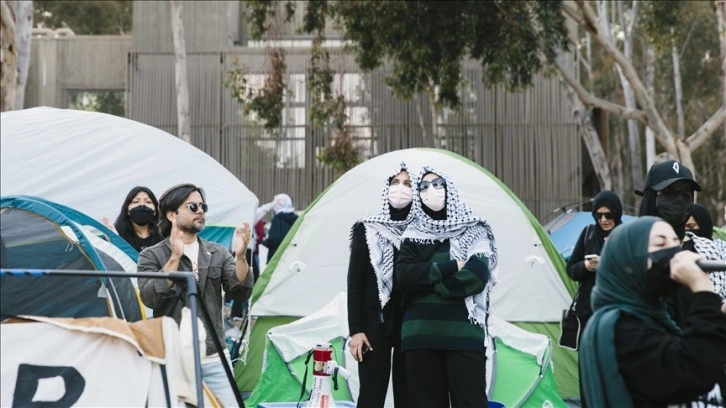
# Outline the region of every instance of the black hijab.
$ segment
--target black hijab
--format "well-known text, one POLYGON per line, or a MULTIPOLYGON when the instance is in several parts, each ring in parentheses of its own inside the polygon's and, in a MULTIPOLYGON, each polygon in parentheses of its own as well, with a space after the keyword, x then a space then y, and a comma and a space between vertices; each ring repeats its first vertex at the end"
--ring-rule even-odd
POLYGON ((712 240, 713 238, 713 223, 711 215, 707 208, 700 204, 694 203, 691 207, 691 216, 693 216, 695 220, 698 224, 700 229, 697 231, 692 231, 698 236, 712 240))
POLYGON ((593 200, 592 216, 595 218, 595 224, 598 231, 603 237, 607 237, 612 230, 608 231, 602 230, 598 221, 597 211, 600 207, 604 207, 608 208, 614 217, 615 226, 622 224, 622 204, 618 195, 612 191, 604 190, 597 194, 593 200))

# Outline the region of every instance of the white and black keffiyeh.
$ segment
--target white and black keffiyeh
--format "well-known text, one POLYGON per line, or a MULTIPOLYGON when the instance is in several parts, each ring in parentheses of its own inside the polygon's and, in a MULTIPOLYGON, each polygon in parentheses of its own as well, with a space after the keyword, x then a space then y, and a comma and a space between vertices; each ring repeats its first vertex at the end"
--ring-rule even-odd
MULTIPOLYGON (((709 260, 726 260, 726 245, 724 245, 724 241, 718 240, 712 240, 698 236, 691 232, 686 232, 686 235, 689 236, 694 243, 694 247, 697 253, 702 254, 709 260)), ((721 296, 722 302, 726 302, 726 271, 710 272, 708 275, 714 287, 714 292, 721 296)))
POLYGON ((492 287, 496 284, 498 273, 497 274, 498 255, 492 230, 488 223, 473 213, 469 206, 462 202, 459 197, 458 191, 450 178, 428 166, 424 166, 418 177, 418 182, 428 173, 435 173, 446 180, 446 220, 434 220, 422 210, 420 194, 414 194, 412 209, 414 220, 404 233, 402 239, 409 239, 421 243, 449 240, 451 259, 467 261, 472 255, 483 254, 488 258, 491 277, 483 291, 476 295, 467 297, 465 301, 471 322, 486 329, 487 316, 490 311, 490 297, 492 287))
MULTIPOLYGON (((388 198, 389 188, 389 180, 403 171, 408 171, 406 164, 402 162, 400 166, 386 178, 381 197, 381 208, 379 213, 362 219, 358 222, 364 224, 366 241, 370 256, 371 264, 376 275, 381 309, 386 305, 390 298, 393 286, 394 248, 400 248, 401 236, 411 222, 414 212, 412 208, 405 220, 392 220, 388 198)), ((411 179, 412 186, 415 185, 414 175, 409 172, 411 179)))

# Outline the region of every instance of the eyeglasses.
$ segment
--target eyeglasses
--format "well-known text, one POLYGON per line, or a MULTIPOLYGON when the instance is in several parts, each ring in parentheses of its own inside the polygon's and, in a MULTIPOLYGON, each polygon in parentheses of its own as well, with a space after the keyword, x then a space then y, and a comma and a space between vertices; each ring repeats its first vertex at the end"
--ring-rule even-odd
POLYGON ((437 178, 430 181, 428 181, 424 180, 419 183, 418 188, 419 192, 423 192, 427 190, 429 186, 433 186, 436 189, 441 189, 445 187, 446 186, 446 182, 444 178, 440 177, 437 178))
POLYGON ((198 203, 191 202, 183 205, 188 208, 192 213, 197 213, 200 207, 204 214, 208 211, 208 206, 206 203, 202 202, 198 203))
POLYGON ((596 216, 596 220, 600 220, 603 217, 608 220, 613 220, 614 218, 614 216, 612 212, 603 212, 605 213, 596 212, 595 214, 596 216))

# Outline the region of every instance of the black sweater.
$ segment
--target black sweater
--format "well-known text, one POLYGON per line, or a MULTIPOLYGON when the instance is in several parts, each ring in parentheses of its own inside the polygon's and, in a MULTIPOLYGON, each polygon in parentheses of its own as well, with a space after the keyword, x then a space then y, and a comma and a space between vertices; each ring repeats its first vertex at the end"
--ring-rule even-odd
MULTIPOLYGON (((365 226, 361 223, 356 223, 353 228, 351 243, 351 253, 347 281, 348 322, 350 335, 362 332, 372 341, 371 331, 387 335, 397 333, 400 328, 400 302, 401 296, 394 276, 391 297, 383 309, 381 309, 376 275, 371 263, 365 235, 365 226)), ((394 262, 399 252, 394 247, 394 262)))
POLYGON ((689 402, 712 390, 716 381, 723 383, 726 360, 726 315, 720 311, 721 301, 718 295, 706 291, 693 294, 690 312, 682 328, 682 335, 659 332, 645 327, 635 316, 624 314, 617 323, 615 336, 617 361, 635 407, 664 407, 669 404, 689 402))
POLYGON ((605 237, 602 231, 594 225, 589 225, 583 229, 575 245, 570 259, 567 263, 567 272, 570 278, 579 283, 579 288, 576 307, 576 314, 582 319, 587 320, 593 313, 591 306, 591 293, 595 284, 596 276, 596 272, 587 270, 584 263, 586 255, 594 254, 599 256, 604 245, 605 237))

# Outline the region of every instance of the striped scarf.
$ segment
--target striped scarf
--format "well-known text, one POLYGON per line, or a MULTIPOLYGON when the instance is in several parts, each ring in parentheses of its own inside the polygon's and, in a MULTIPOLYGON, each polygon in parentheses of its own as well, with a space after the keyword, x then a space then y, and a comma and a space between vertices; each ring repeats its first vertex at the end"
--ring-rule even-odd
MULTIPOLYGON (((394 250, 400 248, 401 236, 411 222, 414 212, 412 207, 405 220, 391 220, 390 207, 388 200, 389 181, 401 172, 408 171, 406 164, 402 162, 400 166, 386 178, 381 196, 381 207, 379 213, 362 219, 358 221, 364 225, 367 245, 369 251, 371 264, 376 275, 381 309, 386 305, 390 298, 393 286, 394 250)), ((409 173, 411 180, 412 186, 416 185, 413 174, 409 173)))
POLYGON ((469 206, 460 200, 458 191, 452 181, 444 174, 435 170, 431 167, 425 166, 421 171, 417 181, 422 179, 428 173, 435 173, 446 180, 446 220, 435 220, 423 211, 421 201, 420 194, 415 194, 411 211, 414 220, 404 233, 401 239, 409 239, 419 243, 431 243, 435 241, 443 241, 448 239, 450 243, 450 259, 466 261, 472 256, 478 254, 483 254, 488 258, 491 277, 489 281, 482 292, 476 295, 467 297, 465 301, 470 321, 486 329, 487 323, 487 317, 490 312, 490 301, 491 291, 497 280, 498 255, 492 230, 488 223, 473 213, 469 206))

